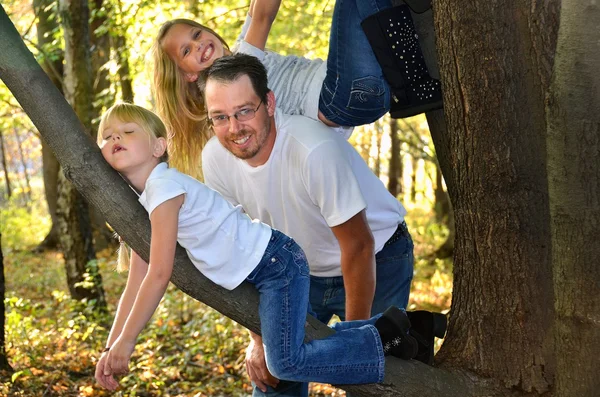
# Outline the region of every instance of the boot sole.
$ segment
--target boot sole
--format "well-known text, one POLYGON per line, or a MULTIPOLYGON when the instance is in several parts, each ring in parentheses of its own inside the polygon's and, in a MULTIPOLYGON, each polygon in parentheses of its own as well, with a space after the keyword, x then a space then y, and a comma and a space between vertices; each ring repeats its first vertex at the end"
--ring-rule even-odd
POLYGON ((432 313, 433 315, 433 330, 434 336, 441 339, 445 336, 447 328, 447 316, 441 313, 432 313))
POLYGON ((435 110, 443 109, 443 101, 437 101, 435 102, 429 103, 417 106, 412 106, 408 108, 404 109, 394 110, 390 110, 390 116, 395 119, 400 119, 415 116, 419 114, 424 113, 435 110))

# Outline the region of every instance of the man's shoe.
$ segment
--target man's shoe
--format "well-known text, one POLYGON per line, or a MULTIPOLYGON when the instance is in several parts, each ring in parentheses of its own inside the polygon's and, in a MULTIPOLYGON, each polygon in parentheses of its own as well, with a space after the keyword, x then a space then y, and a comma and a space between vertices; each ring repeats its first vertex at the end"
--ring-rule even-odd
POLYGON ((411 312, 407 312, 407 316, 411 324, 410 334, 418 341, 418 350, 415 359, 429 365, 433 365, 434 353, 434 337, 443 338, 445 335, 447 327, 447 319, 445 314, 426 311, 415 311, 411 312))
POLYGON ((385 355, 391 355, 406 360, 414 358, 418 350, 418 344, 415 338, 409 332, 411 324, 405 311, 394 306, 390 306, 375 323, 375 326, 378 330, 380 335, 385 355))

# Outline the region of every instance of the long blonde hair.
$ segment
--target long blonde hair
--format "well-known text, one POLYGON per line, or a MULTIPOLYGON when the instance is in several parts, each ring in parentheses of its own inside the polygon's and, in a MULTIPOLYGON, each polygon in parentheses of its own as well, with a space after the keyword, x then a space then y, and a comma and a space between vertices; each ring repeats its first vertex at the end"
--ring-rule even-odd
POLYGON ((184 19, 176 19, 165 22, 161 27, 153 44, 151 54, 153 62, 153 71, 152 88, 156 103, 156 111, 166 125, 169 136, 169 150, 172 166, 185 173, 201 179, 201 151, 212 135, 212 131, 208 122, 203 96, 196 82, 188 82, 179 68, 162 47, 162 42, 171 27, 178 24, 184 24, 205 30, 216 36, 227 49, 230 49, 223 38, 211 29, 192 20, 184 19))

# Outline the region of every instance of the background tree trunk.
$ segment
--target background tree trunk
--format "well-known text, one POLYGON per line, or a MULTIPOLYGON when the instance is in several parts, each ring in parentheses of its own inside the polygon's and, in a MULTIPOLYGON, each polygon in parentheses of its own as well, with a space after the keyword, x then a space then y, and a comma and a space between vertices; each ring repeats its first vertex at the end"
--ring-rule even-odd
MULTIPOLYGON (((64 255, 68 286, 72 297, 79 300, 87 299, 95 301, 98 308, 104 309, 106 305, 100 276, 95 260, 95 254, 92 237, 88 206, 81 195, 67 179, 64 174, 67 170, 63 166, 63 173, 59 174, 58 201, 58 215, 60 231, 60 243, 64 255)), ((65 72, 64 85, 65 97, 72 105, 80 121, 85 127, 89 135, 91 126, 92 104, 93 99, 91 83, 91 66, 89 48, 89 8, 86 0, 60 0, 60 7, 61 20, 63 25, 65 41, 65 72)))
POLYGON ((416 203, 417 188, 416 186, 417 176, 416 178, 417 173, 417 169, 419 164, 418 159, 413 155, 412 154, 410 158, 411 160, 411 181, 410 200, 412 203, 416 203))
POLYGON ((488 1, 463 2, 459 8, 454 1, 438 0, 434 3, 434 15, 441 75, 444 92, 445 112, 448 131, 446 145, 437 148, 438 153, 445 151, 451 165, 444 172, 455 212, 456 232, 453 297, 450 331, 438 356, 447 367, 457 366, 500 381, 506 386, 529 392, 543 393, 551 389, 555 370, 552 339, 553 295, 546 168, 546 128, 544 103, 552 68, 559 14, 559 1, 529 3, 488 1))
POLYGON ((0 131, 0 153, 2 156, 2 163, 3 171, 5 175, 5 185, 7 196, 10 200, 10 198, 12 194, 12 188, 11 186, 9 173, 6 160, 6 154, 5 150, 3 132, 1 128, 0 131))
POLYGON ((586 1, 562 0, 560 34, 558 42, 555 65, 548 104, 548 177, 550 209, 551 213, 552 257, 554 269, 555 312, 556 376, 556 390, 558 396, 587 396, 599 392, 600 350, 597 342, 600 337, 600 266, 598 262, 600 257, 600 160, 600 78, 598 74, 600 63, 600 28, 600 5, 596 2, 586 1))
POLYGON ((0 233, 0 374, 4 371, 12 372, 12 369, 8 361, 6 353, 5 342, 5 306, 4 302, 5 296, 5 287, 4 264, 4 259, 2 251, 2 236, 0 233))
POLYGON ((17 145, 17 149, 19 154, 19 158, 23 169, 23 173, 25 181, 25 187, 23 190, 29 202, 31 199, 31 185, 28 171, 27 162, 25 156, 23 152, 22 143, 19 130, 15 127, 13 127, 13 131, 17 145))
POLYGON ((389 124, 390 128, 390 136, 391 146, 390 150, 389 171, 388 190, 395 198, 403 191, 402 182, 403 169, 401 147, 398 135, 398 123, 396 119, 390 118, 389 124))
MULTIPOLYGON (((53 38, 53 32, 59 28, 57 18, 55 7, 51 7, 52 0, 33 0, 33 9, 37 19, 37 34, 38 46, 44 50, 41 61, 41 66, 55 86, 62 92, 62 85, 63 63, 64 55, 61 49, 50 48, 53 38)), ((40 249, 52 249, 58 247, 58 222, 56 212, 57 208, 58 184, 58 177, 60 166, 52 151, 42 138, 42 159, 44 188, 49 214, 51 218, 51 229, 47 235, 37 248, 40 249)))
POLYGON ((121 90, 121 97, 124 102, 133 103, 134 99, 134 94, 133 92, 131 75, 129 63, 129 50, 127 46, 126 39, 123 34, 118 33, 114 39, 115 43, 114 47, 118 56, 118 73, 121 90))

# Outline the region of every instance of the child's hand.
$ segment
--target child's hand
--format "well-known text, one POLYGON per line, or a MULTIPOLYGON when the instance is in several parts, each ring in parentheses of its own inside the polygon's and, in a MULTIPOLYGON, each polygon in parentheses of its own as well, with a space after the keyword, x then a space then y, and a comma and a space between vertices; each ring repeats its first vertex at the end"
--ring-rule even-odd
POLYGON ((107 375, 115 374, 119 375, 129 373, 128 363, 135 346, 135 342, 124 340, 120 337, 118 337, 108 352, 107 362, 104 369, 105 369, 104 374, 107 375))
POLYGON ((96 366, 95 374, 95 378, 100 385, 105 388, 109 390, 114 391, 118 387, 118 383, 110 371, 106 375, 105 368, 107 362, 108 352, 103 352, 96 366))

